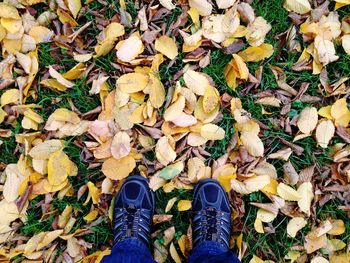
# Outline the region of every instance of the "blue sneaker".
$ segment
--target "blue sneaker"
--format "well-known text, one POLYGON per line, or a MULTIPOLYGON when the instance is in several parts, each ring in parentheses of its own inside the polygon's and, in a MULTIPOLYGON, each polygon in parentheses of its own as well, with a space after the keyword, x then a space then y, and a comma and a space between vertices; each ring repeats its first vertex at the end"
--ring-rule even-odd
POLYGON ((194 190, 192 205, 193 214, 193 241, 194 247, 196 247, 205 241, 213 241, 224 245, 228 250, 229 248, 231 229, 231 216, 229 202, 228 198, 224 190, 218 182, 212 179, 204 179, 197 184, 194 190))
POLYGON ((155 199, 154 192, 149 187, 147 179, 138 175, 134 175, 127 178, 122 185, 118 194, 115 199, 114 212, 114 244, 128 238, 135 238, 143 242, 146 246, 150 246, 150 237, 151 225, 155 207, 155 199))

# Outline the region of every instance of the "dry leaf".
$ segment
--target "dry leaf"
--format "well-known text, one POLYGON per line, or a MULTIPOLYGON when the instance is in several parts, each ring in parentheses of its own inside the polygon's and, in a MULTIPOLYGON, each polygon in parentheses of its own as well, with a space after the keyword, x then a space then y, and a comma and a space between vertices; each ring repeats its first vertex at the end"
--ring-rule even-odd
POLYGON ((178 54, 178 50, 175 41, 171 38, 165 35, 164 35, 155 40, 155 49, 159 52, 163 54, 172 60, 175 59, 178 54))
POLYGON ((178 206, 177 204, 178 211, 186 211, 190 209, 191 209, 192 206, 191 201, 192 200, 181 200, 178 202, 178 206))
POLYGON ((285 0, 284 5, 284 9, 285 7, 288 11, 292 11, 300 14, 304 14, 309 12, 310 10, 311 12, 311 6, 308 0, 285 0))
POLYGON ((116 54, 118 58, 122 61, 126 62, 130 62, 133 60, 144 51, 144 47, 140 37, 136 35, 133 35, 128 38, 127 39, 120 42, 118 44, 116 47, 117 51, 116 54))
POLYGON ((297 124, 299 130, 305 134, 308 134, 312 132, 316 127, 318 120, 318 116, 317 109, 314 107, 305 107, 301 112, 298 119, 297 124))
POLYGON ((291 201, 298 201, 302 199, 302 197, 300 193, 299 193, 291 187, 283 183, 280 183, 277 188, 278 195, 284 199, 284 200, 291 201))
POLYGON ((333 122, 330 120, 322 120, 318 125, 316 131, 316 139, 319 146, 323 148, 327 148, 330 141, 333 137, 335 132, 335 128, 333 122))
POLYGON ((256 133, 249 131, 244 131, 246 132, 242 132, 240 138, 243 144, 247 150, 249 154, 256 157, 263 156, 264 152, 264 146, 261 140, 256 133))
POLYGON ((299 230, 300 230, 307 225, 307 221, 304 218, 300 217, 294 217, 296 218, 292 218, 288 223, 287 227, 287 231, 288 235, 289 235, 294 238, 299 230))
POLYGON ((245 50, 238 53, 239 56, 246 62, 258 62, 266 58, 269 58, 273 53, 274 52, 273 47, 272 45, 263 43, 259 46, 249 47, 245 50))
POLYGON ((222 140, 225 136, 225 131, 220 127, 214 124, 206 124, 201 127, 200 134, 202 137, 208 140, 222 140))
POLYGON ((123 92, 128 94, 130 93, 134 93, 140 91, 142 91, 147 86, 149 82, 149 78, 147 75, 139 73, 129 73, 123 75, 117 79, 117 87, 123 92))
POLYGON ((115 159, 119 159, 126 156, 130 153, 131 149, 131 144, 130 142, 131 140, 129 136, 126 132, 120 131, 121 132, 117 132, 113 138, 111 146, 111 151, 112 155, 115 159))
POLYGON ((126 178, 133 170, 136 166, 136 164, 135 159, 129 156, 125 156, 117 160, 117 159, 113 158, 113 157, 108 159, 103 163, 102 168, 102 172, 109 178, 113 180, 120 180, 126 178))

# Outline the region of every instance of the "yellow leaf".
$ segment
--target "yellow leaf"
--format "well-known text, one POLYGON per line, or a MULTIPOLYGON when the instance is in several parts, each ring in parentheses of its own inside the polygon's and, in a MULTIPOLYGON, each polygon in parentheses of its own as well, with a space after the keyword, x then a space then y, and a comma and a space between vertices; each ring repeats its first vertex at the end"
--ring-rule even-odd
POLYGON ((199 17, 199 13, 197 9, 192 7, 187 11, 187 12, 190 17, 191 17, 192 21, 196 26, 197 27, 198 27, 200 22, 199 17))
POLYGON ((81 63, 79 63, 76 65, 68 71, 62 75, 65 79, 70 80, 74 80, 80 78, 86 69, 86 68, 85 64, 81 63))
POLYGON ((189 6, 192 8, 196 9, 201 16, 206 16, 210 15, 212 11, 212 7, 210 3, 206 0, 189 0, 189 6))
POLYGON ((225 131, 220 127, 214 124, 205 124, 201 127, 200 134, 203 138, 204 138, 208 140, 222 140, 225 136, 225 131))
POLYGON ((219 102, 219 97, 220 95, 217 89, 209 85, 206 89, 203 98, 203 109, 205 113, 209 113, 211 112, 218 106, 219 102))
POLYGON ((330 262, 326 259, 320 256, 316 256, 318 257, 315 257, 312 259, 310 263, 328 263, 330 262))
POLYGON ((70 10, 74 18, 76 18, 81 8, 82 7, 81 2, 80 0, 67 0, 69 10, 70 10))
POLYGON ((345 35, 341 38, 342 40, 342 45, 344 49, 345 52, 349 55, 350 55, 350 35, 345 35))
POLYGON ((307 13, 312 10, 311 7, 311 6, 308 0, 286 0, 284 3, 284 9, 285 7, 288 11, 292 11, 300 14, 304 14, 307 13))
POLYGON ((299 230, 300 230, 307 225, 307 221, 304 218, 300 217, 294 217, 296 218, 292 218, 288 223, 287 227, 287 231, 288 235, 289 235, 294 238, 299 230))
POLYGON ((264 261, 258 257, 254 255, 253 254, 253 258, 248 262, 251 263, 264 263, 264 261))
POLYGON ((75 61, 82 63, 89 61, 92 57, 93 56, 92 53, 83 54, 73 53, 74 54, 73 57, 75 61))
POLYGON ((180 95, 175 102, 170 105, 165 111, 164 114, 164 120, 169 121, 171 121, 179 117, 180 113, 181 114, 185 107, 185 103, 186 101, 184 96, 180 95))
POLYGON ((67 206, 66 206, 61 215, 59 215, 57 224, 59 228, 64 228, 67 224, 70 218, 73 211, 73 207, 69 205, 67 206))
POLYGON ((61 84, 67 87, 68 88, 70 88, 74 86, 75 84, 72 82, 66 79, 50 65, 49 68, 49 72, 52 78, 53 77, 55 79, 61 84))
POLYGON ((32 28, 31 29, 28 34, 35 39, 36 43, 49 42, 53 36, 54 35, 53 31, 52 31, 45 27, 41 26, 36 26, 32 28))
POLYGON ((319 109, 318 114, 323 117, 328 118, 326 119, 332 120, 334 119, 331 114, 331 107, 332 107, 330 104, 329 106, 321 107, 323 108, 319 109))
POLYGON ((263 156, 264 152, 264 146, 261 140, 255 132, 249 131, 244 131, 243 133, 242 131, 240 138, 242 143, 245 147, 250 155, 254 156, 255 157, 263 156))
POLYGON ((173 243, 171 243, 170 246, 169 251, 171 256, 175 263, 180 263, 182 262, 177 252, 173 243))
POLYGON ((58 7, 57 12, 58 17, 62 24, 67 23, 71 26, 74 27, 75 27, 79 24, 74 20, 75 19, 71 17, 69 13, 64 10, 60 8, 59 9, 58 7))
POLYGON ((245 50, 238 53, 239 56, 246 62, 258 62, 266 58, 269 58, 273 53, 274 52, 273 47, 272 45, 263 43, 259 46, 251 47, 249 47, 245 50))
POLYGON ((149 98, 151 103, 154 108, 160 108, 163 104, 165 100, 165 90, 163 85, 160 79, 152 74, 150 74, 150 79, 151 83, 149 93, 149 98))
POLYGON ((8 164, 5 169, 6 179, 5 183, 3 187, 3 196, 6 201, 9 202, 15 201, 18 198, 19 194, 19 188, 21 184, 25 179, 24 175, 22 175, 18 168, 18 164, 8 164))
POLYGON ((231 189, 231 181, 232 179, 236 179, 237 175, 234 173, 232 174, 228 174, 228 175, 226 174, 218 176, 217 180, 218 180, 221 185, 222 185, 226 192, 229 192, 231 189))
POLYGON ((315 231, 311 231, 306 235, 304 245, 305 248, 307 253, 310 254, 326 246, 327 244, 327 239, 326 234, 320 235, 322 236, 317 236, 315 233, 315 231))
MULTIPOLYGON (((257 176, 251 177, 249 178, 244 181, 245 187, 248 192, 254 192, 258 191, 262 189, 270 183, 271 179, 268 175, 259 175, 261 176, 257 176)), ((232 184, 232 181, 231 182, 232 184)))
POLYGON ((337 254, 339 255, 332 254, 330 257, 330 263, 348 263, 350 260, 350 253, 346 252, 348 253, 337 254))
POLYGON ((89 195, 91 196, 93 203, 93 204, 97 204, 99 200, 100 192, 96 186, 91 182, 89 182, 88 181, 87 186, 89 190, 89 195))
POLYGON ((156 150, 156 157, 159 162, 165 166, 172 162, 176 159, 176 153, 174 150, 174 139, 170 136, 162 136, 157 142, 155 152, 156 150))
POLYGON ((178 202, 178 206, 177 204, 178 211, 186 211, 190 209, 191 209, 192 206, 191 201, 192 200, 181 200, 178 202))
POLYGON ((68 176, 71 172, 72 167, 71 162, 68 157, 62 150, 58 150, 50 155, 48 161, 48 180, 51 186, 57 186, 65 182, 66 181, 68 176))
POLYGON ((316 139, 319 146, 323 148, 327 148, 330 141, 333 137, 335 132, 335 128, 333 122, 330 120, 322 120, 317 127, 316 132, 316 139))
POLYGON ((278 184, 277 180, 271 178, 270 181, 270 183, 265 186, 261 189, 260 190, 264 193, 266 194, 277 195, 277 190, 278 184))
POLYGON ((259 16, 254 21, 248 25, 247 30, 248 31, 245 36, 247 40, 248 43, 252 46, 260 46, 264 42, 266 34, 271 30, 271 26, 263 17, 259 16))
POLYGON ((331 107, 331 115, 335 120, 335 124, 336 126, 340 126, 347 127, 350 121, 350 112, 347 106, 347 103, 345 98, 341 98, 343 99, 338 99, 331 107))
POLYGON ((115 42, 118 38, 119 37, 124 35, 125 34, 125 30, 123 25, 119 23, 115 22, 112 22, 107 26, 105 30, 106 38, 111 40, 115 40, 115 42))
POLYGON ((171 38, 165 35, 164 35, 155 40, 155 49, 159 52, 166 56, 170 59, 172 60, 175 59, 178 54, 178 49, 174 40, 171 38))
POLYGON ((67 90, 67 87, 63 85, 55 79, 43 79, 45 80, 41 80, 40 84, 47 87, 51 88, 56 89, 59 91, 63 91, 67 90))
POLYGON ((259 233, 263 234, 264 232, 263 224, 261 220, 262 219, 256 218, 256 220, 254 222, 254 229, 259 233))
POLYGON ((34 159, 44 160, 49 159, 49 156, 53 153, 59 150, 63 147, 62 141, 61 140, 51 139, 53 140, 48 140, 41 143, 32 148, 29 152, 29 155, 34 159))
POLYGON ((284 199, 284 200, 291 201, 298 201, 302 199, 302 196, 295 190, 291 187, 283 183, 280 183, 277 188, 278 195, 284 199))
POLYGON ((133 170, 136 166, 136 164, 135 159, 129 156, 126 156, 120 159, 110 158, 105 161, 102 166, 102 172, 109 178, 113 180, 120 180, 126 178, 133 170))
POLYGON ((329 230, 327 234, 332 235, 340 235, 344 233, 346 229, 344 224, 343 220, 337 219, 339 220, 335 220, 331 221, 332 225, 332 229, 330 231, 329 230))
POLYGON ((7 112, 5 112, 1 107, 0 109, 0 124, 4 121, 6 116, 7 116, 7 112))
POLYGON ((309 216, 310 215, 310 211, 311 203, 314 198, 314 194, 312 184, 309 182, 304 182, 299 186, 297 191, 301 197, 300 201, 299 199, 298 202, 298 206, 299 206, 301 211, 302 211, 309 216))
POLYGON ((10 104, 14 104, 19 102, 19 96, 20 94, 18 89, 8 89, 10 90, 6 90, 1 96, 1 100, 0 98, 1 104, 1 106, 4 106, 10 104))
POLYGON ((37 245, 36 250, 38 251, 47 246, 50 244, 63 233, 63 232, 62 228, 61 230, 55 230, 50 232, 46 232, 42 239, 37 245))
POLYGON ((127 40, 120 41, 116 47, 117 51, 118 50, 116 54, 117 54, 118 59, 125 62, 130 62, 133 60, 144 51, 144 47, 140 37, 136 35, 133 35, 126 39, 127 40))
POLYGON ((96 53, 95 57, 98 57, 103 56, 107 54, 113 49, 115 45, 115 41, 110 39, 106 39, 94 47, 96 53))
POLYGON ((336 51, 334 45, 332 41, 325 39, 320 36, 316 36, 314 44, 315 44, 315 48, 317 51, 318 59, 320 63, 324 66, 328 64, 337 60, 338 60, 339 56, 336 55, 336 51))
POLYGON ((298 119, 297 124, 299 130, 305 134, 308 134, 312 132, 316 127, 318 120, 318 116, 317 109, 314 107, 305 107, 301 112, 298 119))
POLYGON ((165 7, 166 9, 171 10, 175 8, 176 7, 172 2, 171 0, 161 0, 159 1, 161 5, 165 7))
POLYGON ((112 155, 115 159, 119 159, 126 156, 130 153, 131 149, 131 140, 129 136, 126 132, 122 131, 116 133, 112 141, 111 148, 110 148, 112 155))
POLYGON ((177 197, 175 197, 170 199, 169 199, 165 208, 165 213, 169 212, 177 200, 177 197))
POLYGON ((149 82, 149 78, 147 75, 139 73, 129 73, 123 75, 118 78, 117 82, 117 86, 122 92, 127 93, 133 93, 141 91, 147 86, 149 82))
POLYGON ((196 72, 190 69, 188 69, 184 74, 184 80, 187 87, 197 95, 202 96, 204 95, 206 88, 206 87, 210 85, 209 81, 206 76, 206 75, 202 73, 196 72))
POLYGON ((273 213, 269 211, 265 210, 261 208, 259 208, 257 214, 257 218, 261 220, 263 222, 267 223, 271 222, 277 217, 277 213, 273 213))
POLYGON ((13 6, 9 4, 2 2, 0 4, 0 17, 6 18, 17 19, 21 19, 17 10, 16 7, 13 6))

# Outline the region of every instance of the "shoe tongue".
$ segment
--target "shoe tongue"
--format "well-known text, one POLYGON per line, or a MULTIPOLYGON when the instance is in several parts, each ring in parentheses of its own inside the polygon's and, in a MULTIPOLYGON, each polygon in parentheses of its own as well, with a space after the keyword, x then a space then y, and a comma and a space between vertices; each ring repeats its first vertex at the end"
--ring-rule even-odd
POLYGON ((133 204, 128 204, 125 208, 128 213, 135 213, 137 210, 136 206, 133 204))

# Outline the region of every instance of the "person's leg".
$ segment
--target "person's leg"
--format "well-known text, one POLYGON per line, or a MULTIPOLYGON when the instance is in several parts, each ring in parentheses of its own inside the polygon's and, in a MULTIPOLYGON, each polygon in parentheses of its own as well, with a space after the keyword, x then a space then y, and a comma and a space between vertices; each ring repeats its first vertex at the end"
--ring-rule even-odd
POLYGON ((240 263, 240 262, 236 255, 233 251, 229 250, 225 247, 218 243, 213 241, 205 241, 197 247, 193 249, 193 250, 188 260, 188 263, 240 263))
POLYGON ((229 249, 229 243, 231 231, 231 213, 228 198, 225 192, 218 182, 212 179, 206 179, 199 182, 194 190, 192 206, 193 214, 193 245, 194 247, 188 261, 190 263, 238 263, 240 262, 236 255, 231 251, 229 249))
POLYGON ((148 247, 140 241, 135 238, 130 238, 119 242, 113 247, 110 255, 106 256, 102 259, 101 263, 156 263, 153 259, 150 251, 148 247))
POLYGON ((119 192, 115 199, 113 225, 114 223, 114 243, 111 254, 103 258, 101 262, 104 263, 154 263, 151 253, 149 249, 150 243, 150 230, 155 204, 154 194, 150 189, 147 180, 140 176, 130 176, 125 181, 121 187, 119 192))

